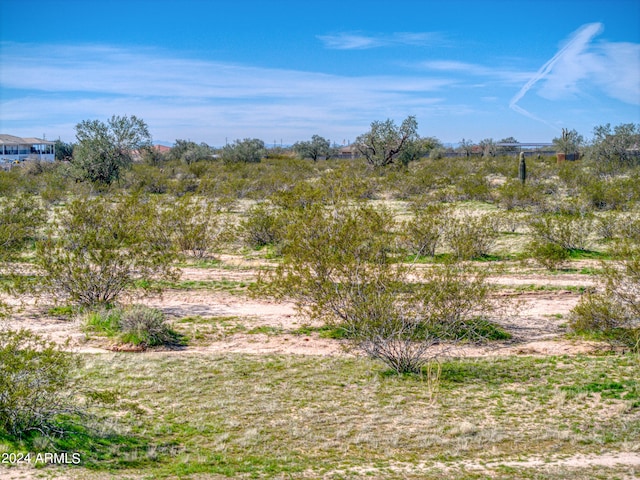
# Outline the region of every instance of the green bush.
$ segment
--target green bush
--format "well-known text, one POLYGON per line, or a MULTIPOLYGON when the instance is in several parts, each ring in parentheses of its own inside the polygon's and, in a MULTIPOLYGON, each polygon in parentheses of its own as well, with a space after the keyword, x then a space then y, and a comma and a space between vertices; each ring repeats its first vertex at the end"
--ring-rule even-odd
POLYGON ((549 270, 556 270, 560 268, 569 260, 571 253, 570 251, 557 243, 546 241, 532 240, 529 245, 529 251, 532 257, 541 265, 549 270))
POLYGON ((180 345, 184 343, 183 339, 166 323, 166 317, 162 311, 142 305, 136 304, 128 306, 105 307, 87 314, 84 321, 84 327, 85 331, 100 333, 112 338, 116 338, 119 342, 143 347, 143 348, 166 345, 180 345))
POLYGON ((20 253, 29 243, 35 239, 38 229, 44 225, 45 219, 45 213, 36 198, 25 194, 6 199, 0 199, 0 261, 12 254, 20 253))
POLYGON ((283 212, 267 203, 261 203, 252 207, 247 213, 246 217, 240 222, 239 233, 245 244, 253 248, 259 248, 268 245, 278 245, 282 240, 286 221, 283 212))
POLYGON ((65 433, 65 419, 80 413, 76 399, 75 373, 79 363, 78 357, 71 353, 64 351, 55 344, 32 332, 25 330, 16 331, 0 330, 0 430, 11 436, 20 437, 36 432, 46 436, 57 436, 65 433))
POLYGON ((467 260, 472 258, 481 257, 490 254, 498 236, 498 230, 499 224, 495 217, 488 215, 475 216, 471 214, 463 214, 457 217, 451 216, 446 221, 444 232, 444 237, 455 258, 467 260))
POLYGON ((129 343, 146 347, 181 344, 179 336, 166 324, 166 318, 162 311, 142 305, 133 305, 123 310, 120 322, 120 339, 125 343, 129 343))
POLYGON ((111 303, 125 292, 137 288, 151 289, 151 280, 176 280, 179 274, 173 263, 176 257, 166 225, 161 223, 157 202, 134 194, 113 200, 103 198, 80 198, 68 204, 66 209, 52 225, 45 240, 38 242, 36 252, 36 263, 43 273, 41 284, 43 290, 63 299, 65 303, 73 303, 85 306, 111 303))
POLYGON ((434 256, 437 248, 441 242, 443 234, 445 220, 446 216, 451 214, 451 210, 437 204, 432 204, 422 208, 413 208, 413 218, 404 222, 401 227, 401 239, 404 247, 413 255, 419 255, 434 256))
POLYGON ((640 352, 640 245, 631 243, 623 242, 615 246, 613 253, 616 260, 608 262, 601 262, 600 289, 598 293, 585 294, 571 313, 569 326, 578 333, 593 332, 604 335, 607 339, 631 349, 636 352, 640 352))
POLYGON ((170 238, 176 250, 184 254, 198 258, 203 258, 209 256, 222 238, 223 228, 219 209, 215 203, 206 199, 199 200, 190 195, 185 195, 178 199, 170 199, 161 215, 161 223, 168 229, 170 238))
POLYGON ((590 244, 590 234, 592 230, 593 222, 593 216, 587 215, 551 214, 544 214, 542 215, 533 215, 529 217, 527 223, 531 234, 534 240, 540 243, 554 243, 568 250, 587 250, 590 244))
POLYGON ((542 192, 539 184, 533 184, 529 183, 524 185, 519 181, 515 179, 510 179, 496 188, 493 195, 499 205, 507 210, 512 210, 518 208, 524 208, 541 204, 544 200, 544 196, 542 192))
POLYGON ((311 319, 324 320, 326 324, 342 328, 352 345, 373 358, 380 360, 399 373, 418 371, 442 353, 431 347, 443 341, 459 341, 461 331, 466 332, 466 340, 479 341, 485 337, 476 334, 489 329, 465 328, 464 324, 474 318, 495 313, 495 306, 489 299, 490 288, 484 274, 455 265, 437 265, 430 269, 417 271, 413 266, 397 263, 390 246, 397 226, 389 211, 365 205, 337 205, 332 208, 317 206, 294 218, 288 226, 283 248, 283 261, 268 278, 272 281, 263 287, 278 298, 292 298, 300 310, 311 319))

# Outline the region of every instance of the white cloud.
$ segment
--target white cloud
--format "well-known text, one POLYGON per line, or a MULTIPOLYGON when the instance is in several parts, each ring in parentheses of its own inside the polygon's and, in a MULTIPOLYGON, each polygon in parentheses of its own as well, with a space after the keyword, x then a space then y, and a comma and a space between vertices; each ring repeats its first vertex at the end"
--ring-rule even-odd
POLYGON ((631 43, 593 42, 594 38, 603 32, 603 25, 599 23, 585 24, 572 34, 556 54, 537 71, 511 100, 510 107, 515 111, 531 118, 551 125, 550 123, 520 106, 519 102, 538 84, 537 94, 546 99, 555 101, 570 100, 583 95, 590 95, 593 90, 628 104, 640 105, 640 45, 631 43))
POLYGON ((390 34, 383 34, 367 35, 356 33, 341 32, 336 34, 318 35, 317 38, 321 40, 327 49, 350 50, 356 50, 395 46, 428 46, 442 41, 441 35, 434 32, 398 32, 390 34))
POLYGON ((321 129, 343 131, 354 136, 380 115, 399 118, 411 114, 419 115, 439 101, 437 94, 449 81, 418 76, 372 76, 350 77, 292 70, 274 69, 181 58, 152 49, 129 50, 105 46, 71 46, 6 44, 2 46, 2 68, 0 72, 0 87, 6 92, 0 105, 5 125, 31 124, 43 128, 47 125, 70 125, 87 118, 108 117, 114 114, 135 114, 145 119, 157 138, 164 140, 187 137, 200 139, 219 144, 225 137, 238 138, 253 136, 295 140, 321 129))

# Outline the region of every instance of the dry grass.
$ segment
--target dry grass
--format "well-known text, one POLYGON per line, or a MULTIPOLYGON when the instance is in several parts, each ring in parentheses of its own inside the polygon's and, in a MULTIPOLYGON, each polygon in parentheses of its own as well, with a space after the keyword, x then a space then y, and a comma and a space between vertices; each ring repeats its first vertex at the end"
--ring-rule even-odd
MULTIPOLYGON (((84 461, 98 471, 115 468, 119 476, 144 474, 146 478, 217 478, 221 476, 264 478, 440 478, 444 471, 449 478, 554 478, 560 472, 568 478, 583 478, 584 470, 558 463, 560 459, 578 454, 593 455, 640 451, 640 364, 637 357, 618 356, 475 359, 451 361, 443 364, 437 394, 424 377, 388 375, 366 359, 329 357, 225 355, 219 356, 152 353, 143 355, 111 354, 89 356, 84 378, 97 389, 115 392, 119 399, 109 417, 118 419, 111 428, 142 446, 105 462, 104 452, 83 451, 84 461), (542 458, 550 467, 545 470, 526 463, 528 458, 542 458), (508 466, 517 459, 525 463, 508 466)), ((630 465, 595 466, 605 474, 623 476, 630 465)), ((90 472, 81 467, 72 471, 91 477, 90 472)))

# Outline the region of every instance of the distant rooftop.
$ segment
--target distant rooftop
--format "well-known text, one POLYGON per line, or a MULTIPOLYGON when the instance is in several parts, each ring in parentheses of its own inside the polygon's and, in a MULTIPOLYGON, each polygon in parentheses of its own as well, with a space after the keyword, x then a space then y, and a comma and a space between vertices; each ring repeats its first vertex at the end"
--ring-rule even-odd
POLYGON ((504 142, 500 142, 495 144, 496 146, 505 147, 548 147, 553 146, 553 143, 542 143, 538 142, 524 143, 515 142, 511 143, 507 142, 503 143, 504 142))
POLYGON ((0 145, 51 145, 55 144, 55 142, 33 137, 24 138, 6 134, 0 134, 0 145))

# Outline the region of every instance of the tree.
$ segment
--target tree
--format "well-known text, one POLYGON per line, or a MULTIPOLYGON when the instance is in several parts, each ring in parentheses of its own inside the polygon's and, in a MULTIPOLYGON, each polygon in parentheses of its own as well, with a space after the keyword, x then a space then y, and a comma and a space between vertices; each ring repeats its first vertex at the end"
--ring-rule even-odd
POLYGON ((177 139, 174 145, 168 154, 169 160, 179 160, 188 165, 197 161, 206 159, 208 160, 213 158, 213 151, 211 147, 205 143, 198 144, 192 141, 177 139))
POLYGON ((596 161, 613 166, 618 165, 626 165, 630 166, 640 163, 640 157, 639 153, 640 143, 640 124, 627 123, 616 126, 612 132, 610 124, 595 127, 593 142, 590 155, 596 161))
MULTIPOLYGON (((518 152, 518 146, 499 146, 496 150, 496 154, 506 155, 516 153, 518 152)), ((498 143, 503 144, 516 144, 520 142, 514 137, 507 137, 507 138, 500 139, 498 143)))
POLYGON ((566 129, 562 129, 562 135, 553 139, 552 142, 557 150, 558 150, 566 155, 578 153, 579 149, 583 143, 584 139, 575 129, 571 130, 566 129))
POLYGON ((293 146, 293 150, 302 158, 310 158, 315 162, 321 157, 328 159, 333 155, 333 149, 331 148, 330 141, 318 135, 313 135, 311 141, 296 142, 293 146))
POLYGON ((497 148, 495 143, 492 138, 488 138, 479 142, 479 145, 482 150, 483 157, 494 157, 496 154, 497 148))
POLYGON ((132 163, 134 152, 151 146, 151 136, 144 121, 134 116, 128 117, 113 116, 105 123, 98 120, 85 120, 76 125, 76 132, 77 144, 74 150, 72 165, 78 179, 108 185, 119 179, 122 170, 129 167, 132 163))
POLYGON ((474 144, 472 140, 463 138, 460 142, 459 148, 465 155, 468 159, 471 155, 473 150, 474 144))
POLYGON ((391 164, 403 154, 410 155, 409 149, 415 149, 414 142, 418 141, 417 126, 417 122, 414 116, 408 116, 399 127, 390 118, 383 122, 379 121, 372 122, 370 130, 366 133, 356 138, 355 142, 355 146, 358 152, 365 157, 368 163, 376 167, 382 167, 391 164))
POLYGON ((251 163, 258 163, 266 154, 266 150, 264 142, 262 140, 255 138, 254 139, 246 138, 243 140, 236 139, 233 144, 227 145, 222 149, 222 160, 228 163, 236 163, 240 162, 251 163))
POLYGON ((72 144, 66 143, 59 139, 55 141, 55 159, 58 161, 67 161, 72 159, 73 155, 74 145, 72 144))

